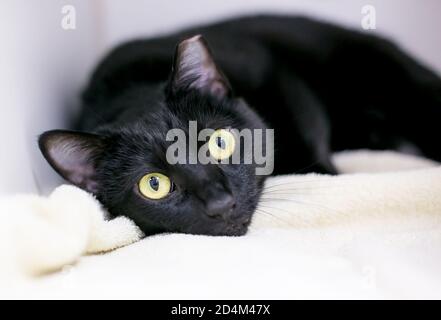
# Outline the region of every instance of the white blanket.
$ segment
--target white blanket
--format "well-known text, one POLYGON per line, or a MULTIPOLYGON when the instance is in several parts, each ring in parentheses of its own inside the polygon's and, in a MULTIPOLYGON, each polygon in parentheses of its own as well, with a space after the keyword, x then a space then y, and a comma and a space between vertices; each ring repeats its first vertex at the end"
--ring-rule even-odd
POLYGON ((89 195, 74 187, 62 186, 47 199, 34 196, 19 196, 0 201, 0 282, 0 297, 53 298, 248 298, 270 299, 277 298, 441 298, 441 167, 430 161, 388 152, 353 152, 336 155, 335 161, 339 169, 347 174, 333 177, 320 175, 293 175, 268 179, 265 191, 249 232, 246 236, 238 238, 198 236, 175 234, 157 235, 103 255, 90 255, 80 258, 81 254, 107 251, 140 240, 141 233, 131 221, 125 218, 103 221, 104 213, 97 202, 89 195))

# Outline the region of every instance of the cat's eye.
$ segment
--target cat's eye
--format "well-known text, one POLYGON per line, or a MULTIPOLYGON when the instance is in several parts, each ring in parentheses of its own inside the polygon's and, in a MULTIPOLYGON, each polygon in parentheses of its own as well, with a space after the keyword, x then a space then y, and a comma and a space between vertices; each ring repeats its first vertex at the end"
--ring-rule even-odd
POLYGON ((153 200, 161 199, 167 196, 172 190, 172 183, 168 177, 160 173, 149 173, 142 177, 139 182, 138 185, 140 193, 145 197, 149 199, 155 199, 153 200))
POLYGON ((233 134, 227 130, 223 129, 217 129, 211 136, 208 143, 209 152, 212 157, 218 160, 228 159, 233 153, 235 149, 235 142, 236 144, 235 138, 233 134))

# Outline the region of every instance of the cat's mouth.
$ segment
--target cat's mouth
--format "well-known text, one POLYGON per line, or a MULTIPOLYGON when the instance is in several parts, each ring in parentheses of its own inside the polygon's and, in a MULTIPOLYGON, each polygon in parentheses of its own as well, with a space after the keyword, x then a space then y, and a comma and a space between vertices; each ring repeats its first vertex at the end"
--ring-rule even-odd
POLYGON ((241 225, 231 224, 233 225, 229 225, 225 230, 225 236, 242 236, 246 234, 248 230, 248 225, 241 225))
POLYGON ((211 235, 222 236, 242 236, 246 234, 251 221, 251 216, 247 217, 243 217, 233 220, 229 221, 225 221, 224 226, 218 230, 215 230, 219 232, 217 232, 211 235))

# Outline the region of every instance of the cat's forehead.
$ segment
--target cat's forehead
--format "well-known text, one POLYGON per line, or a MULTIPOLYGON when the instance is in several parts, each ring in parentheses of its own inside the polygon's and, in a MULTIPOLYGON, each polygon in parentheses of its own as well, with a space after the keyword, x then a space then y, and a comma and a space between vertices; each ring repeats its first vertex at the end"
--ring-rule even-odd
POLYGON ((188 135, 194 130, 198 133, 204 129, 215 129, 233 127, 235 123, 234 119, 226 114, 215 112, 210 113, 206 112, 185 113, 177 112, 177 113, 169 111, 153 114, 143 119, 140 119, 137 123, 119 130, 118 138, 120 147, 137 152, 141 150, 160 152, 165 152, 166 148, 171 144, 167 136, 175 130, 178 130, 188 135))
POLYGON ((238 116, 229 102, 210 99, 202 96, 190 96, 168 102, 168 109, 171 114, 162 114, 166 117, 171 116, 172 122, 172 126, 178 126, 183 130, 187 129, 190 122, 197 123, 198 130, 209 128, 214 129, 232 126, 238 123, 238 116))
POLYGON ((121 161, 132 167, 151 165, 156 168, 168 168, 169 166, 166 159, 167 149, 174 141, 166 138, 169 133, 177 129, 184 133, 187 140, 191 135, 191 130, 195 129, 198 134, 201 130, 209 128, 215 130, 220 128, 233 127, 235 122, 233 121, 231 116, 224 112, 217 112, 213 109, 203 112, 196 112, 196 109, 189 108, 186 113, 181 110, 174 111, 166 110, 150 115, 127 127, 120 130, 117 139, 118 143, 114 147, 112 154, 121 161))
POLYGON ((120 128, 119 133, 120 148, 124 149, 127 153, 140 154, 145 153, 160 156, 164 155, 171 142, 167 140, 167 134, 176 129, 182 131, 188 136, 193 128, 198 132, 204 129, 211 129, 216 130, 222 128, 240 128, 243 123, 234 108, 229 104, 225 102, 213 100, 209 98, 197 95, 190 95, 178 97, 164 101, 150 112, 144 114, 142 118, 126 127, 120 128))

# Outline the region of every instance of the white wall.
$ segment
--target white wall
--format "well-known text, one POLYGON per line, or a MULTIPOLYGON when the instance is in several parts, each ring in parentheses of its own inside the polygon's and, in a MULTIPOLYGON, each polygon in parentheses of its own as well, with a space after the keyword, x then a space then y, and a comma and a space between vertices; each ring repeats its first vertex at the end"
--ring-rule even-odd
POLYGON ((441 9, 441 0, 371 0, 367 1, 353 0, 189 0, 182 1, 118 0, 42 0, 36 1, 14 0, 1 0, 0 6, 0 193, 24 191, 48 190, 60 181, 42 158, 36 147, 36 136, 44 130, 64 127, 77 104, 76 98, 94 64, 105 50, 124 40, 171 31, 177 28, 224 17, 256 12, 275 12, 314 15, 360 29, 361 7, 368 4, 374 5, 377 11, 377 32, 390 35, 416 56, 435 68, 441 73, 441 20, 439 16, 441 9), (61 25, 61 7, 69 3, 76 8, 77 30, 62 30, 61 25))
POLYGON ((74 30, 64 30, 61 26, 61 8, 67 1, 50 0, 28 1, 3 1, 0 5, 0 50, 1 54, 0 81, 1 94, 0 135, 0 193, 6 193, 45 190, 56 184, 59 180, 42 158, 37 148, 37 135, 47 129, 64 127, 80 88, 84 83, 87 74, 94 64, 102 44, 99 32, 99 7, 91 1, 68 1, 76 7, 78 28, 74 30))

